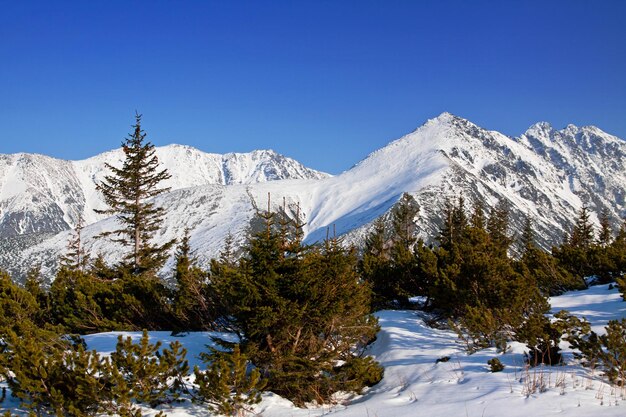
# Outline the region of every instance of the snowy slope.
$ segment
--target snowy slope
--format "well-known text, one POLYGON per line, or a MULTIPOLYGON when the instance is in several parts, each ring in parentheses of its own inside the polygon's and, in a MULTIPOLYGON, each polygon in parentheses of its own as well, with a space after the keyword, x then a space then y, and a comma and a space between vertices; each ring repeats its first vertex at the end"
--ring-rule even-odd
MULTIPOLYGON (((266 393, 255 411, 266 417, 305 417, 329 415, 340 417, 413 417, 419 415, 433 417, 466 416, 487 417, 516 417, 558 415, 574 417, 593 416, 624 416, 624 398, 620 390, 609 386, 600 379, 598 373, 581 367, 573 358, 569 349, 565 351, 566 366, 527 369, 524 363, 524 346, 515 342, 507 354, 498 353, 493 349, 486 349, 468 356, 452 331, 429 328, 418 311, 382 311, 378 313, 381 329, 369 352, 385 369, 383 381, 358 396, 338 396, 338 403, 321 407, 315 406, 305 409, 297 408, 290 402, 271 393, 266 393), (491 373, 486 361, 497 356, 506 366, 503 372, 491 373), (528 389, 543 377, 544 392, 530 393, 528 389), (443 356, 450 356, 449 362, 435 362, 443 356)), ((626 317, 626 303, 621 300, 618 292, 604 285, 551 298, 554 312, 566 307, 575 314, 586 317, 601 331, 608 320, 626 317)), ((183 337, 173 337, 166 332, 152 332, 151 341, 163 340, 166 344, 174 340, 180 341, 188 350, 191 364, 200 364, 197 356, 210 342, 211 333, 192 333, 183 337)), ((112 353, 118 333, 114 332, 85 336, 88 346, 104 354, 112 353)), ((211 415, 204 409, 187 401, 180 404, 161 406, 161 410, 174 417, 211 415)), ((138 340, 140 333, 122 333, 138 340)), ((145 409, 146 415, 154 415, 157 411, 145 409)))
POLYGON ((0 237, 46 232, 58 232, 68 228, 68 220, 78 215, 78 208, 84 206, 84 196, 81 191, 80 184, 71 162, 59 160, 41 155, 20 154, 0 155, 0 237))
MULTIPOLYGON (((545 123, 535 125, 519 138, 511 138, 494 131, 485 130, 466 120, 444 113, 410 134, 373 154, 360 165, 371 164, 370 159, 383 159, 387 164, 382 163, 380 169, 409 174, 411 170, 405 170, 405 156, 418 150, 420 157, 407 161, 421 162, 425 156, 438 152, 446 161, 446 168, 431 173, 436 179, 431 185, 417 189, 405 187, 416 198, 422 209, 417 222, 422 237, 435 236, 445 199, 463 196, 469 209, 473 201, 482 200, 488 210, 502 200, 511 208, 513 230, 520 230, 525 215, 531 215, 536 222, 535 226, 541 245, 547 248, 561 241, 565 233, 569 232, 578 211, 584 205, 588 205, 593 213, 592 220, 596 221, 595 213, 608 208, 615 228, 626 213, 626 142, 594 127, 577 128, 571 125, 562 130, 555 130, 545 123)), ((366 228, 360 228, 349 234, 348 239, 356 243, 362 240, 366 228)), ((404 179, 397 178, 393 185, 404 179)), ((375 169, 372 175, 380 175, 375 169)))
MULTIPOLYGON (((274 210, 286 203, 288 212, 296 213, 296 204, 306 224, 304 231, 307 242, 314 242, 324 238, 329 232, 344 236, 347 244, 360 244, 372 221, 382 215, 386 216, 403 192, 411 192, 421 207, 416 221, 418 233, 428 241, 435 235, 445 200, 463 195, 469 207, 472 201, 482 200, 488 209, 502 200, 510 205, 513 229, 520 229, 524 215, 529 214, 534 217, 540 242, 546 247, 558 242, 571 227, 578 210, 586 203, 593 213, 607 207, 616 226, 626 211, 626 143, 593 127, 569 127, 558 131, 543 123, 535 125, 517 139, 480 128, 468 121, 445 112, 409 134, 374 152, 350 170, 334 177, 288 168, 283 176, 302 178, 269 182, 268 169, 261 169, 250 155, 245 163, 238 155, 238 169, 191 171, 191 176, 174 176, 171 181, 172 191, 156 199, 168 212, 160 239, 179 237, 186 226, 192 229, 191 242, 204 265, 219 252, 226 233, 233 232, 237 243, 242 244, 255 214, 254 204, 265 208, 269 193, 274 210), (201 181, 211 185, 190 186, 201 181)), ((36 262, 54 270, 54 258, 64 249, 70 233, 62 232, 19 253, 0 254, 0 263, 5 267, 31 265, 36 262)), ((87 246, 95 253, 103 253, 111 262, 120 257, 121 249, 101 240, 94 243, 93 236, 113 226, 113 219, 105 219, 86 228, 87 246)), ((198 156, 197 151, 183 147, 167 147, 176 157, 162 151, 161 159, 171 172, 187 172, 178 167, 190 165, 198 156)), ((77 182, 91 184, 103 175, 103 170, 78 169, 77 182)), ((100 200, 88 191, 85 206, 96 207, 100 200)), ((105 154, 97 158, 111 161, 113 156, 105 154)), ((89 162, 83 165, 90 167, 103 165, 89 162)))
MULTIPOLYGON (((597 371, 581 367, 573 358, 569 349, 564 350, 565 366, 528 369, 524 363, 524 346, 515 342, 506 354, 497 353, 494 349, 485 349, 468 356, 452 331, 429 328, 420 313, 413 311, 382 311, 377 313, 381 328, 377 338, 368 351, 384 368, 384 377, 381 382, 360 395, 339 395, 336 404, 306 408, 297 408, 290 402, 272 393, 264 393, 263 400, 256 408, 257 414, 267 417, 309 417, 330 415, 340 417, 412 417, 419 416, 440 417, 461 416, 484 417, 516 417, 558 415, 570 417, 624 416, 624 392, 603 382, 597 371), (506 366, 503 372, 491 373, 486 361, 496 356, 506 366), (529 388, 543 378, 544 392, 529 393, 529 388), (437 363, 442 356, 450 356, 450 361, 437 363)), ((595 330, 601 332, 609 320, 626 317, 626 304, 615 289, 609 290, 607 284, 551 298, 552 310, 556 312, 564 308, 577 315, 589 319, 595 330)), ((176 339, 187 349, 190 365, 203 365, 197 356, 209 345, 214 346, 211 335, 235 341, 235 336, 223 333, 193 332, 181 337, 173 336, 168 332, 150 332, 151 343, 161 339, 165 346, 176 339)), ((88 346, 106 356, 114 351, 118 335, 139 340, 140 332, 110 332, 84 336, 88 346)), ((160 410, 173 417, 211 416, 202 405, 194 405, 188 399, 180 403, 160 406, 160 410)), ((0 406, 0 411, 11 410, 16 413, 20 407, 17 401, 8 394, 6 399, 0 406)), ((144 409, 144 415, 155 415, 158 410, 144 409)))
MULTIPOLYGON (((108 173, 105 163, 120 167, 124 157, 121 148, 81 161, 66 161, 35 154, 23 154, 0 155, 0 237, 47 232, 58 232, 73 227, 81 214, 88 225, 103 218, 93 210, 105 208, 102 198, 96 190, 96 184, 102 181, 108 173)), ((244 184, 294 178, 317 179, 329 177, 328 175, 305 167, 296 161, 269 150, 259 150, 248 153, 230 153, 225 155, 206 153, 191 147, 179 145, 170 145, 156 148, 156 154, 163 168, 167 169, 172 177, 163 184, 173 190, 210 184, 244 184)))

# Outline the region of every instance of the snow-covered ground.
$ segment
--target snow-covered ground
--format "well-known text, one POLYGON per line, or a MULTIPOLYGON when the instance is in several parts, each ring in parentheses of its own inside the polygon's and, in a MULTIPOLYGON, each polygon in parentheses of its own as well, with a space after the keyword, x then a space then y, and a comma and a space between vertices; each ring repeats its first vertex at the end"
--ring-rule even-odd
MULTIPOLYGON (((568 416, 626 416, 626 402, 620 391, 603 382, 598 373, 577 365, 570 352, 565 350, 566 366, 529 369, 524 365, 524 345, 514 343, 506 354, 498 354, 495 349, 485 349, 468 356, 452 331, 429 328, 418 311, 380 311, 378 315, 382 329, 369 351, 385 368, 383 381, 358 396, 344 396, 338 399, 337 404, 302 409, 271 393, 263 394, 263 400, 256 408, 257 414, 267 417, 307 417, 318 416, 359 417, 388 417, 441 416, 498 417, 563 415, 568 416), (494 357, 499 358, 506 367, 501 373, 491 373, 486 361, 494 357), (451 357, 448 362, 436 362, 443 356, 451 357), (533 392, 533 387, 542 387, 533 392)), ((588 318, 595 331, 602 331, 608 320, 626 317, 626 306, 617 290, 602 285, 552 298, 551 302, 554 312, 564 309, 588 318)), ((166 344, 176 339, 185 345, 191 365, 200 364, 197 355, 211 342, 209 333, 192 333, 179 337, 171 336, 169 332, 151 332, 152 341, 161 340, 166 344)), ((118 334, 129 335, 138 339, 141 333, 130 332, 126 333, 113 332, 85 336, 88 346, 104 354, 113 352, 118 334)), ((160 407, 166 414, 177 417, 210 415, 204 407, 187 402, 173 406, 160 407)), ((17 403, 12 399, 7 399, 2 407, 16 407, 17 403)), ((145 415, 154 415, 158 411, 145 409, 145 415)))

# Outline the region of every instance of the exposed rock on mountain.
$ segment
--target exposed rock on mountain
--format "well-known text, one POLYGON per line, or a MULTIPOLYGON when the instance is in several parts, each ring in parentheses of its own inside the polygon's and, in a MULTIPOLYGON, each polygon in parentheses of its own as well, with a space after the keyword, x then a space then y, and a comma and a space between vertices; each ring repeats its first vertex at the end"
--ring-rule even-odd
MULTIPOLYGON (((269 151, 258 151, 248 154, 210 155, 191 148, 174 145, 158 149, 159 158, 172 174, 172 191, 156 199, 169 212, 159 240, 181 236, 186 226, 192 229, 191 243, 203 264, 219 253, 225 236, 230 232, 234 234, 236 244, 242 244, 255 213, 254 205, 265 207, 269 192, 274 209, 286 204, 286 210, 295 214, 297 204, 305 224, 305 239, 310 243, 325 238, 329 230, 343 236, 346 243, 359 245, 373 220, 387 214, 404 191, 412 194, 421 208, 416 221, 418 233, 427 241, 435 237, 444 201, 463 195, 470 210, 472 202, 480 199, 488 210, 500 201, 507 202, 511 210, 513 232, 521 227, 523 216, 527 214, 533 217, 540 242, 545 248, 559 242, 570 229, 579 209, 586 204, 594 214, 607 207, 617 228, 619 219, 626 214, 626 142, 595 127, 568 126, 560 131, 545 123, 537 123, 517 139, 483 129, 464 119, 445 112, 409 134, 374 152, 348 171, 333 177, 306 168, 294 161, 269 151)), ((118 259, 121 249, 103 240, 94 241, 93 236, 110 227, 114 219, 99 219, 92 211, 103 203, 95 193, 95 184, 104 174, 104 161, 119 161, 122 155, 112 152, 81 162, 59 161, 37 155, 9 155, 1 159, 0 174, 4 185, 2 191, 2 229, 5 235, 59 231, 70 227, 81 212, 90 224, 83 231, 90 251, 104 254, 110 262, 118 259)), ((64 250, 70 232, 63 231, 16 253, 4 247, 0 261, 5 268, 24 270, 25 266, 38 262, 55 269, 53 259, 64 250)))

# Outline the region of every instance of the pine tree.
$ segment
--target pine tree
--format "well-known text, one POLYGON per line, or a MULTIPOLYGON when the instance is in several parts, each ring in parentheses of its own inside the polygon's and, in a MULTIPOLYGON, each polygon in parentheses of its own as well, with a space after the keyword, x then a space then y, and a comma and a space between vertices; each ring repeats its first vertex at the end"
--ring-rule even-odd
POLYGON ((39 307, 35 298, 26 290, 15 284, 9 275, 5 272, 0 270, 0 335, 8 329, 17 329, 22 323, 35 321, 39 313, 39 307))
MULTIPOLYGON (((615 275, 620 275, 624 276, 626 272, 626 220, 624 220, 615 238, 612 243, 611 248, 617 274, 615 275)), ((626 300, 626 285, 619 285, 626 300)))
POLYGON ((460 234, 468 224, 468 221, 466 213, 465 204, 465 199, 461 194, 458 199, 457 206, 453 213, 453 222, 458 233, 460 234))
POLYGON ((132 400, 142 403, 147 403, 153 407, 159 404, 176 400, 179 396, 184 384, 183 378, 189 373, 189 367, 186 358, 186 351, 178 341, 171 343, 169 348, 161 350, 161 342, 150 344, 148 332, 144 330, 138 343, 133 343, 132 338, 119 335, 116 351, 111 354, 111 368, 112 382, 114 386, 113 397, 119 403, 128 403, 132 400))
POLYGON ((408 296, 417 295, 423 286, 417 274, 417 266, 415 254, 416 239, 415 234, 416 227, 414 221, 419 209, 417 203, 413 197, 405 192, 391 212, 392 231, 388 234, 385 228, 384 220, 380 217, 375 223, 372 231, 366 238, 364 251, 360 267, 364 279, 371 283, 374 294, 374 308, 406 306, 408 302, 408 296))
POLYGON ((528 355, 528 364, 533 367, 542 364, 555 366, 560 364, 562 360, 559 345, 562 335, 558 330, 545 315, 549 309, 546 306, 545 311, 538 310, 529 315, 516 331, 516 340, 526 343, 529 350, 528 355))
POLYGON ((521 257, 515 266, 517 271, 531 278, 536 283, 542 294, 551 296, 558 295, 569 289, 578 289, 582 288, 582 281, 577 279, 560 264, 556 258, 549 253, 538 247, 535 241, 535 234, 531 217, 526 215, 519 243, 521 250, 521 257))
POLYGON ((437 262, 437 257, 433 249, 425 245, 421 238, 417 243, 415 247, 416 265, 415 263, 416 281, 415 283, 417 288, 416 294, 426 296, 426 299, 423 305, 424 308, 429 308, 434 291, 435 286, 439 277, 439 272, 437 262))
POLYGON ((385 229, 385 222, 381 216, 374 223, 372 230, 365 238, 365 244, 363 250, 363 255, 359 264, 359 269, 364 280, 368 282, 372 288, 372 306, 374 310, 380 309, 388 306, 390 301, 393 301, 396 297, 395 283, 391 274, 391 262, 389 258, 389 251, 385 229))
MULTIPOLYGON (((315 400, 326 403, 332 393, 343 388, 342 381, 334 367, 338 361, 347 361, 362 350, 365 344, 372 339, 377 329, 375 318, 369 315, 370 293, 369 286, 359 280, 355 250, 345 250, 336 238, 329 239, 322 247, 306 247, 302 245, 283 244, 280 228, 276 226, 270 212, 261 213, 266 227, 251 238, 245 251, 245 256, 236 267, 225 267, 214 261, 212 284, 227 309, 223 313, 233 331, 240 335, 242 352, 249 356, 268 382, 268 389, 300 404, 315 400)), ((287 236, 296 235, 292 230, 287 236)))
POLYGON ((124 165, 120 168, 105 164, 112 174, 106 176, 104 181, 98 184, 97 188, 102 194, 110 208, 96 211, 103 214, 115 215, 120 225, 119 229, 102 233, 101 237, 111 237, 112 241, 122 244, 129 249, 123 264, 136 275, 145 271, 157 271, 167 259, 167 253, 174 243, 174 239, 158 246, 150 241, 161 225, 164 209, 155 205, 150 199, 170 189, 168 188, 159 188, 159 184, 171 177, 166 169, 158 170, 159 162, 153 145, 145 140, 146 134, 141 128, 141 115, 137 114, 133 134, 128 137, 122 145, 125 156, 124 165))
POLYGON ((394 243, 398 243, 400 247, 407 250, 411 250, 416 240, 414 236, 416 227, 414 221, 415 217, 419 211, 419 208, 416 201, 411 195, 404 193, 396 206, 392 212, 392 218, 393 234, 391 239, 394 243))
POLYGON ((98 256, 94 259, 86 272, 90 274, 94 277, 100 280, 107 281, 112 281, 119 278, 119 271, 115 268, 107 264, 102 254, 98 254, 98 256))
POLYGON ((618 268, 619 260, 619 256, 613 243, 613 233, 610 220, 610 213, 605 207, 601 212, 599 217, 600 223, 597 240, 588 248, 588 258, 592 270, 592 274, 596 276, 599 282, 605 283, 614 281, 619 276, 622 271, 618 268))
MULTIPOLYGON (((467 218, 465 214, 464 199, 460 196, 456 207, 450 199, 445 201, 443 209, 443 222, 439 230, 437 238, 440 246, 434 250, 437 260, 437 272, 434 284, 430 291, 430 301, 432 307, 440 310, 447 315, 452 315, 459 312, 459 307, 463 305, 461 293, 464 291, 461 284, 462 275, 461 268, 465 254, 462 249, 466 242, 469 235, 467 218)), ((474 230, 479 231, 482 236, 487 233, 482 229, 474 228, 474 230)))
POLYGON ((51 299, 48 292, 44 289, 44 280, 41 274, 40 267, 38 266, 29 271, 27 274, 26 280, 23 287, 33 296, 38 305, 38 310, 33 319, 36 324, 43 327, 45 324, 50 322, 50 309, 51 299))
POLYGON ((465 211, 465 200, 462 195, 459 197, 456 207, 449 199, 444 203, 443 212, 443 223, 438 234, 438 240, 441 247, 448 251, 452 249, 454 245, 459 245, 464 237, 464 234, 468 225, 468 220, 465 211))
POLYGON ((485 229, 486 225, 486 219, 484 209, 484 203, 480 200, 476 200, 473 206, 473 210, 470 219, 470 225, 475 228, 480 229, 485 229))
POLYGON ((596 267, 598 263, 594 258, 597 247, 594 237, 593 224, 590 222, 588 208, 584 205, 579 213, 572 231, 570 235, 563 244, 558 247, 553 248, 553 255, 558 259, 560 264, 579 279, 582 280, 587 277, 595 275, 599 272, 596 267))
POLYGON ((213 317, 212 307, 208 295, 208 273, 195 265, 196 261, 192 254, 191 248, 189 243, 190 239, 189 230, 187 229, 177 249, 174 276, 177 286, 173 301, 173 312, 180 330, 207 330, 211 328, 211 324, 213 317))
POLYGON ((395 298, 394 284, 391 275, 391 263, 389 259, 389 251, 386 245, 386 236, 384 219, 381 217, 376 220, 370 233, 366 236, 362 258, 359 264, 359 268, 362 276, 372 286, 373 296, 372 302, 374 309, 379 309, 388 305, 389 301, 395 298))
POLYGON ((439 230, 437 238, 440 246, 446 250, 450 250, 455 240, 455 231, 453 219, 455 207, 454 206, 449 198, 447 198, 444 203, 442 210, 443 216, 443 221, 441 226, 439 230))
POLYGON ((520 240, 521 252, 522 256, 528 254, 532 251, 537 248, 535 240, 535 233, 533 229, 533 223, 531 217, 526 214, 525 218, 521 236, 520 240))
POLYGON ((419 285, 417 281, 416 260, 414 250, 416 241, 415 232, 416 228, 414 220, 419 210, 417 203, 413 197, 404 192, 399 202, 392 212, 392 220, 393 232, 391 237, 390 258, 392 268, 391 275, 395 283, 394 288, 394 296, 401 306, 406 306, 408 302, 408 297, 416 295, 419 290, 419 285))
POLYGON ((622 318, 622 321, 614 320, 610 320, 605 328, 606 334, 600 336, 600 343, 604 349, 598 349, 599 357, 601 365, 605 372, 605 374, 611 382, 619 386, 623 387, 626 382, 626 319, 622 318))
POLYGON ((365 238, 364 251, 364 256, 366 255, 375 259, 383 260, 388 257, 386 245, 385 223, 383 218, 381 216, 374 222, 372 230, 365 238))
POLYGON ((577 219, 568 243, 574 248, 587 249, 594 243, 594 237, 593 226, 590 221, 589 214, 587 206, 583 206, 577 219))
POLYGON ((60 269, 50 288, 50 315, 49 320, 64 327, 65 331, 82 334, 132 328, 127 319, 128 307, 123 299, 124 295, 120 281, 109 281, 101 280, 90 274, 76 270, 60 269))
POLYGON ((497 206, 491 210, 487 224, 487 231, 494 249, 499 252, 499 255, 506 256, 506 255, 513 240, 508 233, 509 219, 509 209, 508 204, 504 201, 500 201, 497 206))
POLYGON ((234 237, 230 229, 224 240, 224 245, 219 257, 220 263, 225 264, 230 266, 234 266, 235 262, 234 243, 234 237))
POLYGON ((81 344, 73 346, 69 341, 49 331, 40 329, 24 321, 20 334, 10 331, 3 338, 6 348, 1 357, 0 372, 5 379, 13 394, 31 411, 30 415, 43 416, 50 415, 80 417, 96 415, 104 411, 104 398, 103 393, 106 389, 106 383, 102 375, 102 370, 99 355, 94 351, 86 351, 81 344))
POLYGON ((89 261, 89 257, 84 247, 84 244, 82 240, 82 231, 84 227, 84 223, 82 215, 81 215, 74 229, 73 235, 70 239, 67 246, 67 253, 60 258, 60 266, 72 270, 84 271, 89 261))
POLYGON ((196 401, 207 403, 210 410, 221 414, 233 416, 243 416, 248 407, 261 401, 261 392, 265 385, 265 381, 261 379, 260 372, 256 369, 248 370, 249 362, 247 357, 241 353, 239 345, 234 345, 232 352, 224 352, 213 350, 208 354, 201 354, 202 359, 207 365, 207 370, 201 371, 198 367, 194 367, 195 382, 198 386, 196 401))
POLYGON ((603 248, 608 247, 611 243, 612 238, 613 236, 613 232, 611 226, 610 219, 610 215, 608 209, 604 208, 601 213, 600 218, 600 228, 597 241, 599 245, 603 248))

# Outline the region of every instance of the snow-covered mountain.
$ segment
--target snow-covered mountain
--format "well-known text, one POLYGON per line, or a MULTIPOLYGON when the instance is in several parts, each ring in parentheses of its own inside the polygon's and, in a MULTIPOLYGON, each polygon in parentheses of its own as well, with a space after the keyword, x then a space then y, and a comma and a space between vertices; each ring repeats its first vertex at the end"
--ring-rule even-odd
MULTIPOLYGON (((121 167, 124 156, 121 148, 85 160, 77 161, 67 161, 36 154, 21 154, 0 155, 0 237, 6 237, 39 233, 55 233, 74 227, 80 215, 90 224, 102 219, 94 210, 106 208, 101 196, 96 190, 96 184, 102 181, 108 173, 105 163, 121 167)), ((329 175, 305 167, 296 161, 270 150, 259 150, 248 153, 230 153, 225 155, 206 153, 192 147, 177 145, 170 145, 156 148, 156 154, 162 166, 168 170, 172 177, 163 184, 173 190, 210 184, 246 184, 285 179, 320 179, 329 175)))
MULTIPOLYGON (((607 207, 615 222, 626 213, 626 142, 597 128, 568 126, 560 131, 545 123, 538 123, 518 138, 511 138, 497 132, 485 130, 466 120, 445 112, 409 134, 376 151, 345 173, 332 177, 302 168, 286 180, 255 182, 244 178, 260 178, 254 175, 242 175, 232 182, 208 169, 194 173, 200 178, 218 179, 200 184, 174 177, 172 191, 156 198, 168 213, 159 240, 180 237, 186 227, 192 229, 191 243, 203 263, 219 253, 225 236, 230 232, 234 234, 237 243, 243 243, 255 215, 255 205, 265 208, 269 193, 274 209, 286 205, 286 210, 295 213, 297 204, 306 224, 304 232, 308 242, 324 239, 329 231, 345 236, 345 242, 360 244, 372 221, 382 215, 387 215, 404 191, 412 194, 420 205, 420 212, 416 220, 419 234, 428 241, 435 234, 445 200, 463 195, 469 207, 472 201, 480 199, 488 209, 504 199, 510 206, 514 229, 520 227, 524 215, 529 214, 535 219, 540 242, 545 246, 559 242, 572 225, 579 209, 586 204, 595 212, 607 207)), ((64 248, 69 237, 68 230, 52 236, 36 240, 18 253, 10 248, 0 252, 2 266, 19 265, 21 270, 35 262, 43 263, 44 269, 54 268, 54 259, 64 248)), ((93 253, 102 253, 112 262, 120 257, 121 249, 103 240, 94 241, 93 236, 113 226, 114 219, 87 218, 90 224, 83 232, 93 253)), ((93 182, 104 174, 101 168, 79 169, 76 183, 93 182)), ((80 195, 61 192, 62 201, 55 204, 60 207, 73 199, 80 199, 80 195)), ((177 158, 159 155, 167 168, 186 165, 170 162, 177 158)), ((91 209, 100 201, 92 194, 87 195, 84 205, 91 209)), ((55 168, 59 176, 63 168, 55 168)), ((107 154, 97 157, 104 161, 107 154)), ((294 167, 285 172, 294 173, 294 167)))

